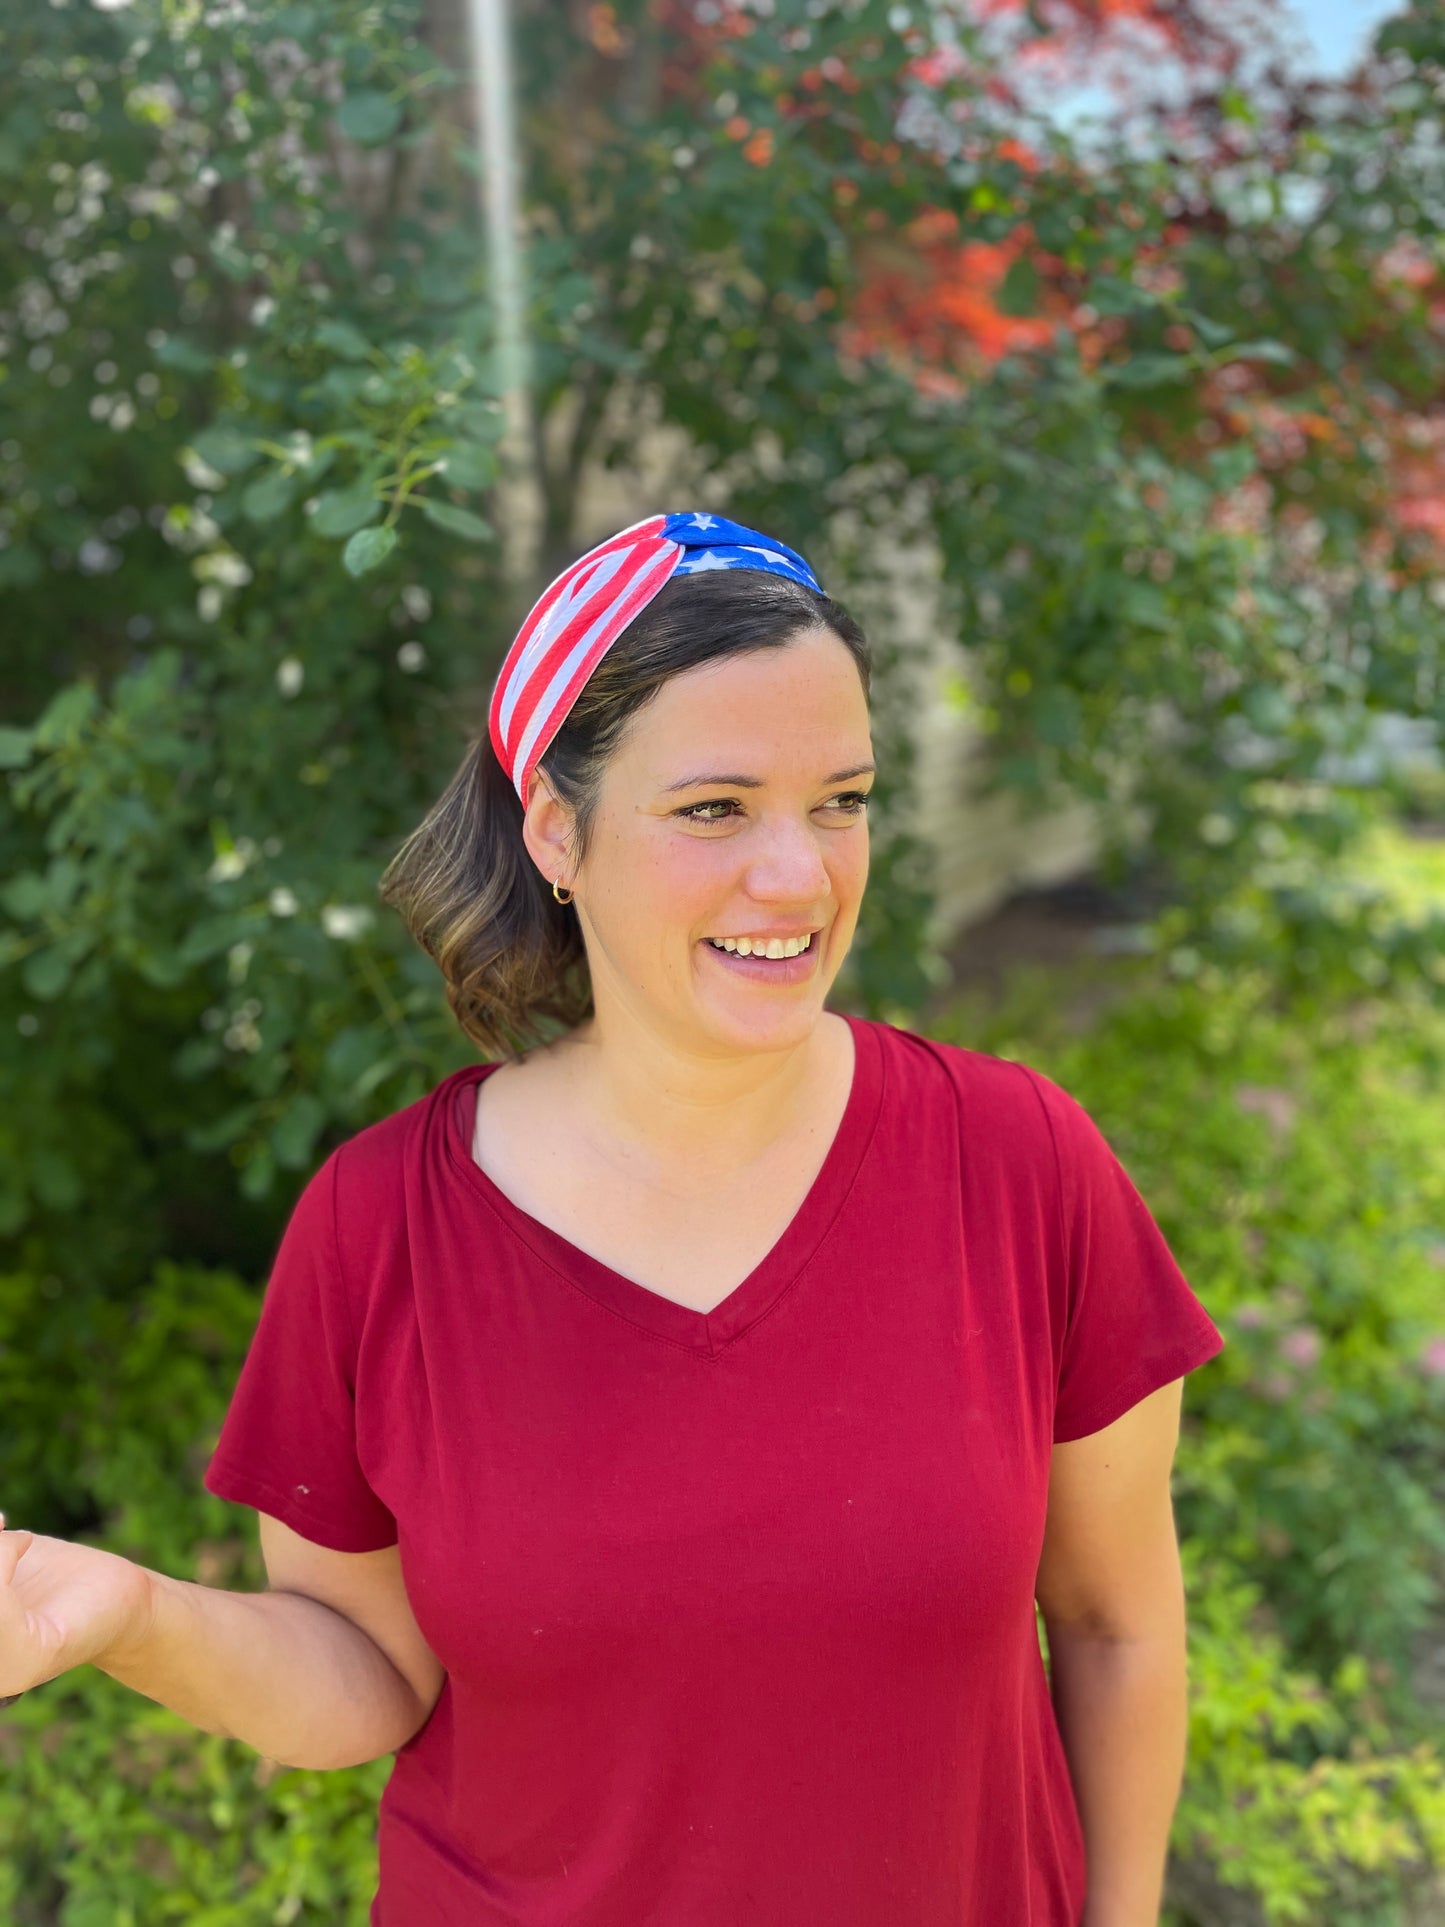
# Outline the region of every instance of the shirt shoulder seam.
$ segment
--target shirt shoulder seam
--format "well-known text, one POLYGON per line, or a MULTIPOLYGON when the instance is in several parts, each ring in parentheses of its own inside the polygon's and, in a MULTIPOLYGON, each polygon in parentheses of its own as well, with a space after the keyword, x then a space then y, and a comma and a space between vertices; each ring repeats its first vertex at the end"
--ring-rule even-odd
POLYGON ((1013 1063, 1025 1076, 1043 1115, 1050 1143, 1055 1174, 1056 1211, 1060 1254, 1067 1274, 1069 1246, 1064 1200, 1065 1190, 1061 1157, 1054 1122, 1038 1081, 1038 1075, 1031 1067, 1016 1060, 1005 1060, 1013 1063))
POLYGON ((360 1355, 353 1307, 340 1245, 338 1212, 339 1168, 343 1146, 336 1149, 329 1161, 331 1165, 331 1198, 330 1229, 337 1284, 342 1302, 351 1358, 354 1362, 360 1355))

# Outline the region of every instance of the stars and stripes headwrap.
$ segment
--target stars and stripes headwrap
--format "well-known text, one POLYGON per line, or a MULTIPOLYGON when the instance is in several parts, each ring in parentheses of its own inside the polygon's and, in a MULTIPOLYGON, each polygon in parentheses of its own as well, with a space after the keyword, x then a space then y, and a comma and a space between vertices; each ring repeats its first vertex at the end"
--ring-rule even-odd
POLYGON ((488 726, 492 743, 525 808, 533 773, 598 662, 629 623, 673 576, 723 569, 749 569, 787 576, 821 593, 820 585, 802 556, 775 539, 727 519, 698 511, 651 515, 599 543, 561 573, 537 599, 508 651, 491 697, 488 726))

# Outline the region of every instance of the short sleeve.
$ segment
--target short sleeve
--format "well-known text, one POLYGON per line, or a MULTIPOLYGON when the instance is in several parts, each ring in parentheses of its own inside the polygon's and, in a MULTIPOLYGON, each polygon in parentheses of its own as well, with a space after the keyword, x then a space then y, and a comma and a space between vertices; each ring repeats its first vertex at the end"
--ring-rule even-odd
POLYGON ((1044 1107, 1056 1159, 1065 1302, 1056 1352, 1057 1382, 1053 1437, 1056 1444, 1079 1438, 1106 1427, 1151 1392, 1207 1362, 1223 1348, 1224 1339, 1187 1282, 1151 1212, 1095 1122, 1074 1098, 1044 1075, 1024 1065, 1044 1107))
POLYGON ((396 1519, 366 1481, 357 1456, 355 1413, 356 1346, 351 1311, 340 1269, 335 1217, 336 1157, 334 1153, 305 1187, 288 1222, 268 1280, 257 1325, 203 1483, 214 1494, 275 1516, 307 1539, 335 1550, 355 1552, 380 1549, 397 1541, 396 1519))

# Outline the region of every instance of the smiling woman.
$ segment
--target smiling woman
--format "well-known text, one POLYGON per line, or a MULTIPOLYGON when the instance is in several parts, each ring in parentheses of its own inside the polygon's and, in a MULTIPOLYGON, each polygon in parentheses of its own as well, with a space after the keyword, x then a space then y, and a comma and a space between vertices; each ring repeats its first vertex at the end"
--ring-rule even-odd
MULTIPOLYGON (((826 1009, 868 881, 868 646, 793 550, 706 513, 654 517, 593 549, 544 592, 506 657, 482 731, 444 796, 391 864, 383 888, 442 970, 455 1014, 487 1057, 335 1149, 294 1210, 205 1484, 260 1513, 272 1595, 239 1609, 168 1581, 101 1663, 137 1688, 297 1764, 336 1765, 397 1751, 381 1805, 374 1926, 653 1927, 748 1921, 755 1927, 1144 1927, 1155 1920, 1184 1741, 1183 1595, 1168 1492, 1182 1378, 1222 1344, 1119 1161, 1074 1099, 1029 1067, 826 1009), (1034 1603, 1048 1624, 1052 1680, 1042 1665, 1034 1603)), ((32 1598, 61 1555, 17 1555, 0 1532, 0 1635, 7 1559, 32 1598)))
MULTIPOLYGON (((790 804, 817 833, 855 828, 866 853, 866 788, 856 780, 873 772, 866 708, 872 664, 865 636, 848 612, 795 572, 773 573, 748 566, 674 572, 605 650, 557 724, 545 754, 529 744, 526 811, 496 745, 502 704, 494 698, 492 729, 479 731, 445 793, 388 867, 381 890, 441 969, 456 1019, 486 1053, 516 1056, 556 1027, 582 1024, 594 1008, 594 975, 638 947, 641 877, 607 866, 600 878, 581 879, 604 813, 614 847, 621 818, 604 810, 604 788, 627 799, 628 827, 645 819, 669 837, 649 844, 649 859, 718 867, 700 844, 737 850, 737 840, 777 821, 781 776, 797 791, 790 804), (771 779, 761 766, 754 719, 769 717, 784 756, 771 779), (738 756, 722 755, 724 711, 731 715, 738 756), (827 689, 836 712, 825 729, 819 704, 827 689), (619 900, 626 930, 612 927, 607 904, 619 900), (573 892, 558 901, 552 883, 573 892), (829 729, 839 753, 827 754, 829 729)), ((793 900, 782 918, 753 903, 743 914, 727 906, 693 937, 785 937, 833 924, 839 910, 793 900)), ((842 961, 856 918, 856 901, 825 972, 746 973, 732 960, 739 981, 818 980, 815 1013, 842 961)), ((707 516, 710 555, 719 554, 718 532, 738 527, 707 516)), ((522 695, 506 716, 519 726, 528 712, 522 695)))

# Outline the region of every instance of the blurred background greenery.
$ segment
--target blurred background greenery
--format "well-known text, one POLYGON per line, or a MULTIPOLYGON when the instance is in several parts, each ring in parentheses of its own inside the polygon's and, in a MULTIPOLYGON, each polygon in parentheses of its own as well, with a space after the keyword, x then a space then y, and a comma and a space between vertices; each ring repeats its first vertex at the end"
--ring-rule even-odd
MULTIPOLYGON (((783 535, 843 602, 887 612, 890 555, 930 556, 953 701, 975 732, 973 794, 1033 819, 1080 798, 1099 824, 1096 926, 1035 967, 1005 949, 984 982, 985 929, 941 929, 919 811, 912 645, 875 616, 882 777, 868 906, 836 1003, 1038 1065, 1081 1098, 1124 1158, 1230 1345, 1190 1386, 1177 1489, 1193 1606, 1191 1763, 1170 1862, 1170 1927, 1262 1922, 1407 1927, 1445 1914, 1445 1519, 1444 841, 1442 641, 1445 7, 1417 0, 1380 21, 1354 64, 1326 79, 1290 64, 1275 7, 1180 0, 990 0, 930 8, 865 0, 516 0, 513 31, 532 413, 514 457, 486 258, 466 13, 459 0, 51 0, 0 21, 0 588, 5 614, 0 816, 0 1491, 9 1517, 214 1584, 261 1584, 250 1519, 199 1486, 289 1204, 329 1148, 467 1060, 432 967, 375 900, 380 868, 455 766, 525 598, 592 540, 659 507, 712 506, 783 535), (523 480, 535 505, 524 581, 511 516, 523 480)), ((336 1776, 278 1769, 85 1671, 25 1697, 0 1725, 0 1915, 28 1927, 366 1920, 383 1763, 336 1776)))

